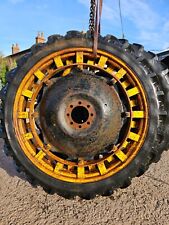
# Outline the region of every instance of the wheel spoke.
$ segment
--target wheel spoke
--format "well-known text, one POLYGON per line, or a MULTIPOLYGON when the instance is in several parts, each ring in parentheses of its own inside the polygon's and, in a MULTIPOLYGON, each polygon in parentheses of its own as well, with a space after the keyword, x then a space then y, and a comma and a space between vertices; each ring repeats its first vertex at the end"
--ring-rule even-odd
POLYGON ((64 67, 63 62, 60 56, 58 56, 54 58, 54 61, 57 68, 63 67, 63 65, 64 67))
POLYGON ((46 75, 39 70, 37 70, 34 74, 41 82, 45 76, 46 75))
POLYGON ((29 90, 23 90, 22 95, 31 99, 32 98, 33 92, 29 90))

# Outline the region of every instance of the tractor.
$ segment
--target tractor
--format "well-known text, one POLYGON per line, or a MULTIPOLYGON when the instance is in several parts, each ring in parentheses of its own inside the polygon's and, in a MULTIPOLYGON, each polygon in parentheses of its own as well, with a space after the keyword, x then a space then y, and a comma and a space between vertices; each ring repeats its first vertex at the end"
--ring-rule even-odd
POLYGON ((130 185, 132 178, 142 175, 148 168, 150 164, 159 160, 163 150, 169 149, 169 70, 165 59, 160 60, 158 55, 145 51, 143 46, 138 44, 131 44, 125 39, 118 39, 112 35, 100 36, 100 21, 102 5, 102 1, 91 0, 90 27, 88 32, 68 31, 65 36, 59 35, 53 35, 49 37, 46 43, 31 46, 31 52, 27 54, 17 62, 17 67, 8 73, 6 77, 7 81, 6 85, 0 92, 1 103, 0 107, 1 131, 1 136, 4 140, 4 151, 13 158, 19 171, 25 172, 30 182, 35 186, 40 184, 48 193, 56 193, 67 198, 78 196, 85 199, 90 199, 98 195, 109 196, 118 188, 124 188, 130 185))

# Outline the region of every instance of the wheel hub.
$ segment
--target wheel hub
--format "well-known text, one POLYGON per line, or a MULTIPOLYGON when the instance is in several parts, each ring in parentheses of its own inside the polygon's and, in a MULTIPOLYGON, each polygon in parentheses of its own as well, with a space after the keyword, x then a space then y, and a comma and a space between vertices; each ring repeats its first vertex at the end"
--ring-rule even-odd
POLYGON ((115 144, 121 125, 121 116, 122 108, 120 100, 117 93, 113 88, 106 84, 106 82, 93 75, 85 74, 79 71, 74 71, 73 73, 66 77, 59 78, 48 88, 43 97, 40 107, 40 121, 43 132, 49 142, 59 151, 71 157, 89 157, 93 156, 111 145, 115 144))
POLYGON ((90 101, 80 98, 82 99, 75 99, 70 102, 67 106, 66 110, 65 111, 65 115, 66 121, 73 129, 80 130, 86 129, 91 127, 94 121, 96 116, 96 112, 92 103, 90 101))

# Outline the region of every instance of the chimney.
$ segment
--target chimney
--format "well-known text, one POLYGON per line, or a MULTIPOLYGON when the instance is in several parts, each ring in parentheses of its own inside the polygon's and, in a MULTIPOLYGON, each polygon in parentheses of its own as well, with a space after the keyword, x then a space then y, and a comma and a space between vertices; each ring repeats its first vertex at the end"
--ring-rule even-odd
POLYGON ((12 47, 12 54, 16 54, 16 53, 20 52, 20 48, 18 44, 13 44, 12 47))
POLYGON ((44 33, 42 32, 38 32, 38 34, 36 38, 36 44, 43 43, 45 42, 44 33))

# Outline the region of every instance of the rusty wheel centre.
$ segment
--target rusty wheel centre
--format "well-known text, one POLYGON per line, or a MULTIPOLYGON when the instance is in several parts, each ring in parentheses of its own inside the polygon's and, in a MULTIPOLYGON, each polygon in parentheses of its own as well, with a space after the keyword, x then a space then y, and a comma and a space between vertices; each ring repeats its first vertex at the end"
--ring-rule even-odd
POLYGON ((73 158, 83 157, 85 159, 89 157, 94 156, 108 146, 115 144, 117 138, 122 124, 121 120, 122 106, 119 97, 114 88, 109 86, 106 82, 93 75, 87 75, 80 71, 73 70, 72 74, 58 79, 47 89, 40 104, 40 108, 39 112, 42 130, 44 135, 51 144, 61 152, 73 158))

